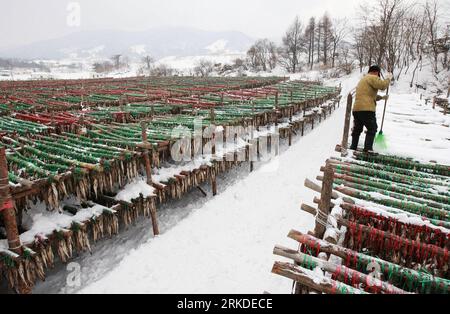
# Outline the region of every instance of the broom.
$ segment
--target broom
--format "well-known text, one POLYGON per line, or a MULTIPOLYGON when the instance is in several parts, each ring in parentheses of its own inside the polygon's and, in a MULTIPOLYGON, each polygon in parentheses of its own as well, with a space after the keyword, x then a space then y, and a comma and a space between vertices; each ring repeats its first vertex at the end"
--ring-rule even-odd
MULTIPOLYGON (((387 148, 387 143, 386 138, 383 131, 387 104, 388 99, 385 100, 383 115, 381 129, 379 133, 377 135, 375 139, 375 145, 381 149, 384 150, 388 149, 387 148)), ((388 85, 386 92, 386 96, 390 95, 389 94, 389 87, 388 85)))

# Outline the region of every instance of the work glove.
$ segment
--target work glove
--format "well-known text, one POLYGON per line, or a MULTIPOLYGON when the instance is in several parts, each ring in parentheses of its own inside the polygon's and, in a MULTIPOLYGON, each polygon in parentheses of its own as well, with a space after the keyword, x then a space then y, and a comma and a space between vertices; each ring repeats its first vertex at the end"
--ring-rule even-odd
POLYGON ((387 73, 386 75, 386 79, 392 81, 393 77, 393 74, 391 73, 387 73))

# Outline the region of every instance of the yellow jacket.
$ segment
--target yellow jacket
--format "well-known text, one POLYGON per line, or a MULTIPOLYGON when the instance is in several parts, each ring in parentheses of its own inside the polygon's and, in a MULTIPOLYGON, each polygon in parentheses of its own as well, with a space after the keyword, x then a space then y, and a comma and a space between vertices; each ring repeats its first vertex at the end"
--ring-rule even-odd
POLYGON ((370 74, 368 74, 362 78, 357 87, 356 90, 355 102, 353 108, 353 112, 365 111, 369 111, 376 112, 376 101, 380 100, 380 96, 378 96, 378 90, 386 90, 390 84, 390 80, 382 80, 377 76, 370 74))

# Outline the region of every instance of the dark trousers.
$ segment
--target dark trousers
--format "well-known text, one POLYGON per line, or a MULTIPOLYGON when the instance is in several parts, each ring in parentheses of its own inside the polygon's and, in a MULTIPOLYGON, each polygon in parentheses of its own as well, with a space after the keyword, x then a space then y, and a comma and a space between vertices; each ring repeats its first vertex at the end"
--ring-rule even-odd
POLYGON ((360 136, 363 131, 365 126, 367 129, 367 134, 366 134, 364 150, 367 151, 372 151, 375 137, 377 132, 378 128, 376 117, 376 113, 369 111, 363 111, 359 112, 353 112, 354 121, 354 125, 352 133, 352 142, 351 149, 356 150, 358 146, 360 136))

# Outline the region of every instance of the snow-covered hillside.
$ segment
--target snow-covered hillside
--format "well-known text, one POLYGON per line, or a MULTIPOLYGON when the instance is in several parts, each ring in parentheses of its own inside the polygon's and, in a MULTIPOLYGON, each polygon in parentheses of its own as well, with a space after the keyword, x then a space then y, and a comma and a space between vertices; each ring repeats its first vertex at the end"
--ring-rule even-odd
POLYGON ((144 52, 158 59, 164 57, 174 55, 178 56, 201 55, 209 52, 208 47, 212 47, 219 42, 225 43, 227 49, 235 51, 246 51, 254 39, 241 32, 232 31, 214 32, 185 27, 168 27, 151 29, 146 31, 120 31, 112 30, 82 31, 70 34, 61 38, 38 42, 19 47, 0 50, 0 57, 9 57, 31 59, 64 59, 70 57, 85 58, 91 58, 94 54, 103 58, 108 58, 115 54, 127 55, 131 58, 138 57, 144 52))

